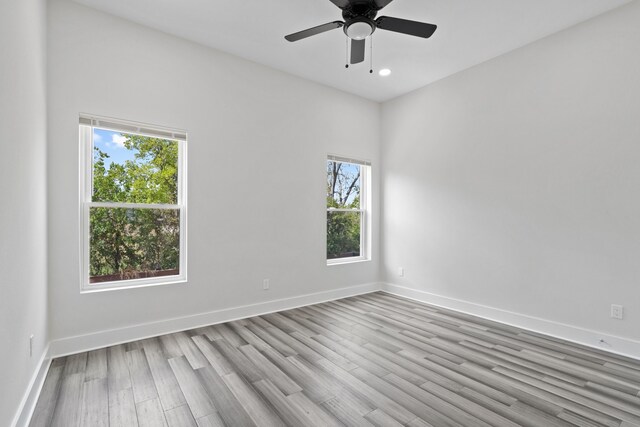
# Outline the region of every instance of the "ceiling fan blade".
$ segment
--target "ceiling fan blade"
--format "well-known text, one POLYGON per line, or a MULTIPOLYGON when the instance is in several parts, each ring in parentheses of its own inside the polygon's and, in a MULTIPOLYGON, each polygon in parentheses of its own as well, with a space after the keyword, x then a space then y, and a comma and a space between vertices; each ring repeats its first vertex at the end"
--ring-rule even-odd
POLYGON ((377 28, 390 31, 401 33, 424 38, 428 38, 432 36, 437 27, 436 25, 414 21, 396 18, 386 16, 382 16, 376 19, 377 28))
POLYGON ((377 8, 380 9, 384 8, 386 6, 394 0, 374 0, 374 2, 377 8))
POLYGON ((285 36, 285 39, 291 42, 297 41, 305 38, 325 32, 334 29, 342 27, 345 24, 341 21, 335 21, 329 23, 310 28, 308 29, 285 36))
POLYGON ((350 4, 348 0, 330 0, 331 2, 341 9, 343 9, 349 6, 349 4, 350 4))
POLYGON ((351 43, 351 54, 350 63, 355 64, 360 63, 364 61, 365 53, 365 39, 359 40, 353 39, 351 43))

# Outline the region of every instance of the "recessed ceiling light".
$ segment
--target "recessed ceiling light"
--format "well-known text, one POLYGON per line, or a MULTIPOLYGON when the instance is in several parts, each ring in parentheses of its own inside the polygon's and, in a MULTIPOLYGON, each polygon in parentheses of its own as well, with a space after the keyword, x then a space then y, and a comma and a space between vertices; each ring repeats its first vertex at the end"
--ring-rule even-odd
POLYGON ((379 75, 384 77, 385 76, 389 76, 391 74, 391 70, 387 68, 386 68, 379 70, 379 75))

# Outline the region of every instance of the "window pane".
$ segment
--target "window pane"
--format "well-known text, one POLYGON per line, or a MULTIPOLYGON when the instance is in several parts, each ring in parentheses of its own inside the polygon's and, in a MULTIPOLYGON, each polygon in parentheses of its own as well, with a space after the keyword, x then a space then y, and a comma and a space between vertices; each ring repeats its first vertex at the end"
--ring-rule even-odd
POLYGON ((327 161, 327 208, 349 208, 360 209, 361 176, 361 169, 360 165, 349 163, 331 161, 327 161))
POLYGON ((179 275, 180 229, 180 210, 109 208, 90 208, 90 283, 125 280, 149 277, 179 275))
POLYGON ((124 133, 105 129, 93 128, 93 187, 92 201, 97 202, 145 203, 172 204, 177 204, 178 172, 178 142, 171 140, 124 133))
POLYGON ((355 257, 360 256, 360 239, 361 217, 361 212, 337 212, 327 211, 327 259, 355 257))

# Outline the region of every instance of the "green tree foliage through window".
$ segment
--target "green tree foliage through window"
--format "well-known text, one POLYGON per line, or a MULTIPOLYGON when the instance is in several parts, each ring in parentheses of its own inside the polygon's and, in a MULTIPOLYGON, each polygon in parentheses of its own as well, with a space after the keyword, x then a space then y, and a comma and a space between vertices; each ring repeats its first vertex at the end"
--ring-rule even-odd
POLYGON ((178 274, 180 255, 180 211, 178 205, 178 170, 179 143, 175 141, 132 134, 119 133, 119 144, 94 143, 93 156, 92 202, 118 203, 112 207, 107 205, 93 206, 89 208, 89 274, 91 283, 178 274), (122 203, 138 204, 134 207, 123 207, 122 203), (139 204, 154 204, 157 206, 143 207, 139 204))
POLYGON ((361 232, 362 222, 361 199, 362 177, 360 165, 328 160, 327 165, 327 259, 356 257, 361 255, 361 232))

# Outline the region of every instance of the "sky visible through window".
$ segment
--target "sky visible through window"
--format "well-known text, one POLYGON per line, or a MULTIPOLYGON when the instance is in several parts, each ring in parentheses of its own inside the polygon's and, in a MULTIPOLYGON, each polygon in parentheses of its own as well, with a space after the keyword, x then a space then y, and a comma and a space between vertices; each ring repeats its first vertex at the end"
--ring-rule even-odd
MULTIPOLYGON (((336 162, 329 161, 328 164, 332 165, 335 163, 340 163, 340 175, 338 178, 338 184, 336 188, 337 193, 333 195, 334 199, 338 202, 346 195, 342 193, 346 191, 349 185, 360 172, 360 165, 351 163, 341 162, 336 162)), ((351 205, 359 194, 359 190, 358 192, 352 192, 344 203, 344 205, 351 205)), ((360 188, 360 177, 357 180, 357 187, 360 188)), ((328 175, 329 184, 331 185, 331 176, 328 175)))
POLYGON ((134 160, 135 155, 138 151, 134 149, 127 149, 124 145, 126 138, 122 133, 110 130, 94 128, 93 133, 93 140, 94 146, 110 156, 104 160, 107 171, 112 163, 123 164, 128 160, 134 160))
MULTIPOLYGON (((360 171, 360 166, 356 164, 346 163, 342 163, 342 170, 345 175, 350 177, 357 176, 360 171)), ((355 192, 351 194, 346 202, 347 206, 351 204, 359 194, 355 192)), ((358 187, 359 185, 360 179, 358 179, 358 187)))

